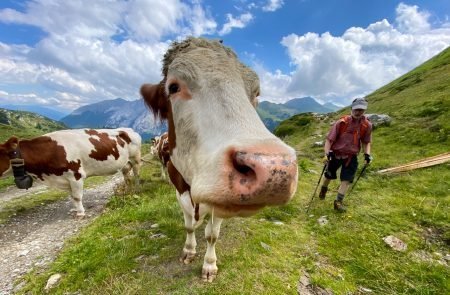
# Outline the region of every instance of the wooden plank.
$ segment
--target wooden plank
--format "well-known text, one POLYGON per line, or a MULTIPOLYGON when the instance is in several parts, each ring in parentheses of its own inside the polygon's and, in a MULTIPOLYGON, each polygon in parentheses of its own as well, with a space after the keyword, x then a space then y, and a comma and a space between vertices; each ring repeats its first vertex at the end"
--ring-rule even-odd
POLYGON ((448 161, 450 161, 450 152, 449 152, 435 156, 419 160, 411 162, 407 164, 395 167, 379 170, 378 173, 388 173, 403 172, 421 168, 428 167, 444 163, 448 161))
MULTIPOLYGON (((434 156, 425 158, 410 162, 408 164, 404 164, 407 165, 413 164, 415 163, 419 163, 430 160, 443 158, 448 157, 450 156, 450 152, 445 153, 434 156)), ((405 165, 400 165, 403 166, 405 165)), ((399 165, 398 167, 400 167, 399 165)))

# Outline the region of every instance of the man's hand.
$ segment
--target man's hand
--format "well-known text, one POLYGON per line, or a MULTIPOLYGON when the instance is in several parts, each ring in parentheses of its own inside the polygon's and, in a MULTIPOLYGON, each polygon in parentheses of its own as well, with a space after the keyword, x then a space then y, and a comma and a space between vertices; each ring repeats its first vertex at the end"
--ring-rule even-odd
POLYGON ((364 157, 366 164, 370 164, 373 159, 371 155, 369 154, 364 154, 364 157))
POLYGON ((325 164, 332 160, 335 157, 333 151, 329 151, 323 158, 323 163, 325 164))
POLYGON ((328 161, 330 161, 334 159, 335 157, 334 153, 332 152, 334 151, 329 151, 326 156, 328 161))

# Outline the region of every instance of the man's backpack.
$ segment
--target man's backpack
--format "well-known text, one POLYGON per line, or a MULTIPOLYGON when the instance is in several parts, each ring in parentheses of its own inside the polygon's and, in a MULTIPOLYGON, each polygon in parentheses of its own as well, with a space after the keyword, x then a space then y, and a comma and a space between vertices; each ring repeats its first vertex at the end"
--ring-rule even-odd
MULTIPOLYGON (((361 122, 359 130, 354 130, 353 134, 354 144, 356 145, 358 144, 360 139, 364 137, 369 127, 369 122, 368 120, 364 115, 361 120, 361 122)), ((339 135, 344 134, 347 129, 348 126, 351 119, 351 115, 348 115, 341 117, 338 122, 339 124, 339 135)))

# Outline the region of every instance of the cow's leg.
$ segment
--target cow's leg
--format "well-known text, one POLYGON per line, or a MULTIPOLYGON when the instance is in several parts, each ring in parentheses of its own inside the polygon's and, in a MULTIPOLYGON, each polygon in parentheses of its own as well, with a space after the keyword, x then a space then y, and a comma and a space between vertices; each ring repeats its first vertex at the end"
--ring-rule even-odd
POLYGON ((140 160, 139 162, 135 162, 132 164, 133 174, 135 184, 136 188, 138 188, 140 184, 139 181, 140 165, 140 160))
POLYGON ((194 260, 196 253, 196 246, 197 244, 195 236, 195 228, 203 221, 196 222, 194 217, 195 215, 195 210, 191 202, 190 195, 189 191, 186 191, 181 194, 177 190, 177 198, 179 203, 182 208, 184 217, 185 224, 185 228, 187 233, 186 240, 183 249, 182 256, 180 259, 181 262, 188 264, 194 260))
POLYGON ((85 216, 85 212, 84 208, 82 204, 83 190, 83 186, 84 182, 83 178, 82 178, 78 180, 74 180, 70 181, 71 193, 72 202, 73 202, 75 209, 76 213, 76 217, 77 217, 81 218, 85 216))
POLYGON ((164 180, 166 180, 167 176, 166 178, 166 167, 165 169, 164 164, 161 163, 161 178, 164 180))
POLYGON ((222 218, 218 218, 213 216, 212 214, 205 229, 205 235, 207 242, 207 248, 202 269, 202 279, 205 281, 212 282, 215 278, 217 274, 218 269, 216 263, 217 259, 215 249, 215 245, 219 235, 220 231, 220 227, 223 220, 222 218))
POLYGON ((130 162, 128 162, 121 170, 121 171, 123 175, 126 186, 129 187, 131 186, 131 179, 130 172, 132 168, 132 166, 130 162))
POLYGON ((141 158, 141 154, 140 150, 137 151, 131 159, 131 163, 133 171, 133 175, 135 183, 136 188, 138 188, 140 184, 139 181, 140 170, 142 161, 141 158))

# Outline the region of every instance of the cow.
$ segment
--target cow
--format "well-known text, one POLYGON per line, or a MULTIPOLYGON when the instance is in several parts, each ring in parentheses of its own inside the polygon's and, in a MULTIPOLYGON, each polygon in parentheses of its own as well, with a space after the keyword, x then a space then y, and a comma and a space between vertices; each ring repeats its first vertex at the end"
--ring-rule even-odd
POLYGON ((173 42, 163 58, 162 81, 155 84, 143 84, 140 90, 141 96, 155 117, 168 122, 168 131, 170 159, 167 164, 169 177, 176 189, 177 199, 183 211, 187 236, 180 260, 186 264, 191 262, 196 254, 196 242, 194 230, 200 225, 206 214, 210 215, 205 231, 207 248, 202 268, 202 280, 210 282, 216 278, 218 269, 216 262, 215 246, 223 219, 235 216, 251 216, 266 206, 284 205, 291 199, 296 191, 298 179, 298 169, 295 151, 266 129, 255 109, 260 89, 258 76, 255 72, 240 62, 234 52, 219 41, 190 37, 183 41, 173 42))
POLYGON ((161 164, 161 178, 166 181, 167 175, 166 177, 167 164, 169 160, 170 156, 169 151, 168 136, 168 132, 164 132, 164 133, 152 139, 152 144, 150 149, 150 153, 156 158, 158 159, 161 164))
MULTIPOLYGON (((0 146, 0 177, 9 174, 13 170, 16 183, 19 187, 21 179, 36 179, 49 186, 70 191, 77 218, 81 218, 86 214, 82 202, 84 180, 91 176, 111 175, 121 170, 127 184, 131 184, 132 180, 130 174, 132 169, 136 185, 140 184, 138 178, 141 160, 141 136, 129 128, 120 128, 118 129, 86 129, 60 130, 30 139, 19 139, 13 136, 0 146)), ((31 184, 26 186, 20 188, 28 188, 31 184)))

